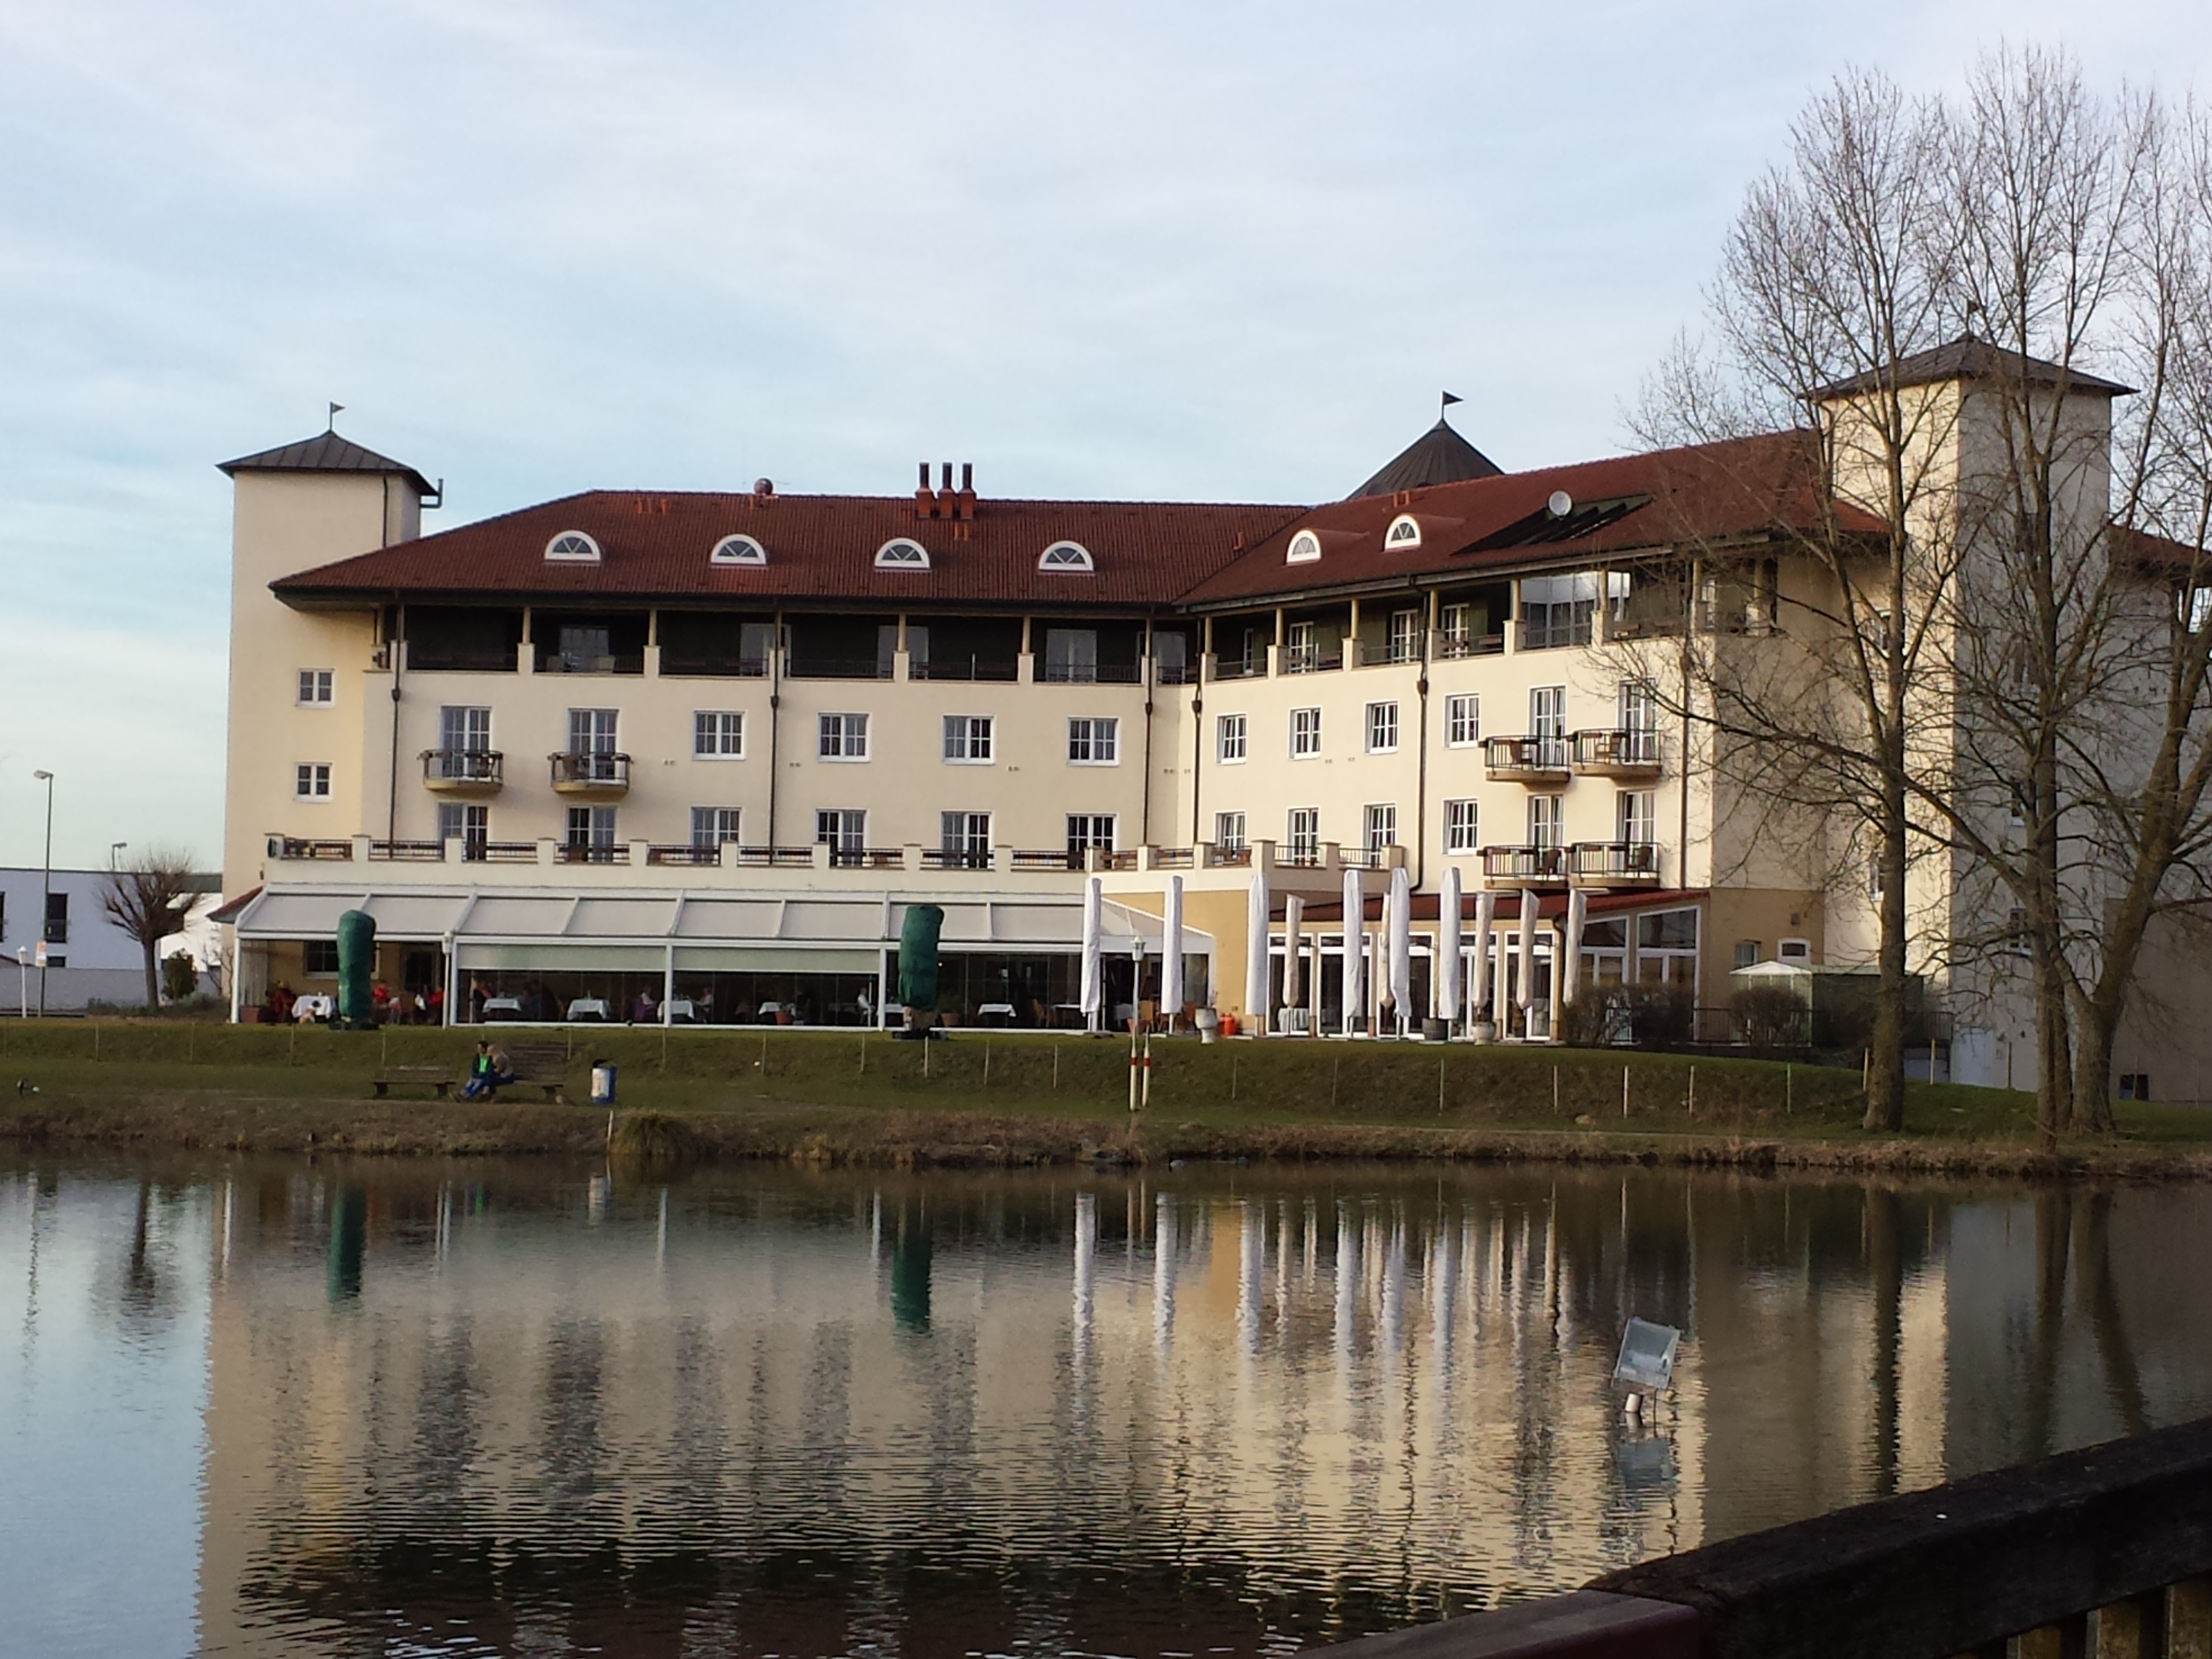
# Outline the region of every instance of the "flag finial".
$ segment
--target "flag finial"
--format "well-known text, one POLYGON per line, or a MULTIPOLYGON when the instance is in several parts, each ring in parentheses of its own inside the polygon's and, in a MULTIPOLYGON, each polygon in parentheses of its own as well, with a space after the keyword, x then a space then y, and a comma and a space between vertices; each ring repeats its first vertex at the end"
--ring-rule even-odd
POLYGON ((336 415, 346 407, 343 404, 333 401, 328 404, 328 419, 325 430, 334 432, 336 415))
POLYGON ((1443 391, 1441 395, 1440 410, 1463 401, 1461 397, 1448 391, 1443 391))

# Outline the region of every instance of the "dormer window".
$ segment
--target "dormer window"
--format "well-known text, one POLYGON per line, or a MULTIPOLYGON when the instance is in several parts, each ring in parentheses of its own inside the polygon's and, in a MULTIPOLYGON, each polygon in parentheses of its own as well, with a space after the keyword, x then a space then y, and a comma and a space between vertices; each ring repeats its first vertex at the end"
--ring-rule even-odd
POLYGON ((1401 514, 1392 520, 1385 534, 1384 544, 1386 549, 1395 550, 1415 549, 1420 547, 1422 537, 1419 522, 1411 514, 1401 514))
POLYGON ((1048 547, 1039 559, 1038 567, 1041 571, 1070 573, 1091 573, 1096 570, 1092 556, 1085 548, 1073 542, 1060 541, 1048 547))
POLYGON ((1318 537, 1310 531, 1301 531, 1291 538, 1286 550, 1285 562, 1297 563, 1317 562, 1321 558, 1322 550, 1318 537))
POLYGON ((581 532, 563 532, 553 538, 545 549, 544 557, 547 562, 588 563, 599 563, 602 558, 601 549, 592 537, 581 532))
POLYGON ((733 534, 724 538, 715 544, 710 556, 711 564, 725 566, 765 566, 768 562, 767 551, 761 542, 749 535, 733 534))
POLYGON ((875 568, 897 570, 927 570, 931 567, 930 555, 919 543, 907 538, 896 538, 883 544, 874 556, 875 568))

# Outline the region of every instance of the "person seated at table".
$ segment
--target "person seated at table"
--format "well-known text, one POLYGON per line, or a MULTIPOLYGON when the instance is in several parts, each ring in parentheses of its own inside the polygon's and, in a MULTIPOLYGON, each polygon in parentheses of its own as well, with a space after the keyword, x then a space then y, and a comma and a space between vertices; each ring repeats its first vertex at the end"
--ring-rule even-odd
POLYGON ((635 1023, 642 1024, 656 1023, 658 1019, 658 1005, 649 988, 641 988, 633 1007, 633 1019, 635 1023))
POLYGON ((510 1060, 504 1052, 489 1040, 480 1040, 477 1045, 477 1052, 471 1061, 470 1076, 461 1092, 463 1099, 495 1099, 496 1088, 514 1083, 515 1078, 510 1060))
POLYGON ((279 981, 269 993, 268 1004, 271 1023, 286 1023, 291 1018, 295 1003, 295 995, 287 983, 279 981))

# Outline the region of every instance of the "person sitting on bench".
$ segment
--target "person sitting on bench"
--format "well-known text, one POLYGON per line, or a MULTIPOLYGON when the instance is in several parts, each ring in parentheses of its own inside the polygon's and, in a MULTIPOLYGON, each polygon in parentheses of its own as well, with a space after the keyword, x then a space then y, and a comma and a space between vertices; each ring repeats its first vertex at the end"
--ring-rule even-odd
POLYGON ((477 1045, 477 1052, 471 1062, 470 1076, 462 1091, 462 1097, 470 1100, 495 1098, 496 1088, 514 1083, 515 1075, 507 1056, 489 1040, 480 1040, 477 1045))

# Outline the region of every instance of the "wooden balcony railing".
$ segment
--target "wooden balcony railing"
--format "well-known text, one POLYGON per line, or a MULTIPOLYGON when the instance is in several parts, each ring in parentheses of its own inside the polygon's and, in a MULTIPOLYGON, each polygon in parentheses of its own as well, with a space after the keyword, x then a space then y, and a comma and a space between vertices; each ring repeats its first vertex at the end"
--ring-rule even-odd
POLYGON ((2212 1645, 2212 1423, 2208 1419, 1744 1535, 1607 1575, 1573 1593, 1365 1638, 1324 1650, 1340 1659, 1951 1659, 1951 1656, 2095 1656, 2099 1659, 2199 1659, 2212 1645))

